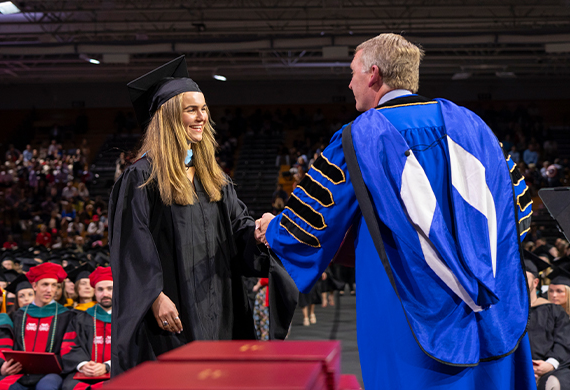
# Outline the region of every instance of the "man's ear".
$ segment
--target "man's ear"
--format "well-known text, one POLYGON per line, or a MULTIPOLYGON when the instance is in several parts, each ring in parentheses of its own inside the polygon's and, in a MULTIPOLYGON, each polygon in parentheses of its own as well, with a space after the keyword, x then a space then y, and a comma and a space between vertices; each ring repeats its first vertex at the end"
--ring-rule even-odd
POLYGON ((36 291, 37 283, 38 282, 32 282, 31 284, 34 291, 36 291))
POLYGON ((373 85, 377 84, 381 87, 382 81, 382 76, 379 69, 377 65, 373 65, 371 68, 369 82, 368 86, 370 89, 373 85))

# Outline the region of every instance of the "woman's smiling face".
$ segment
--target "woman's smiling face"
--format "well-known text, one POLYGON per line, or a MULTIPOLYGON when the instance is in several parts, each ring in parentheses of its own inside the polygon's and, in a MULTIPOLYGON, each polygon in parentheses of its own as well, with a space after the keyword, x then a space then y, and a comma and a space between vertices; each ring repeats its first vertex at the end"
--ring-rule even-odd
POLYGON ((182 121, 189 137, 192 143, 196 143, 201 141, 204 127, 208 120, 207 106, 203 94, 199 92, 185 92, 183 95, 183 106, 182 121))

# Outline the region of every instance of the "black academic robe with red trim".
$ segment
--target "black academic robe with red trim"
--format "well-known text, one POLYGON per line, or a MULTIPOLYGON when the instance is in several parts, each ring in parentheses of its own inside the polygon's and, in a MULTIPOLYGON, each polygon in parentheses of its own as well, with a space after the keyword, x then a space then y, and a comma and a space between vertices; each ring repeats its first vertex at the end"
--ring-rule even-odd
MULTIPOLYGON (((25 324, 23 323, 26 307, 21 308, 12 314, 14 334, 14 343, 13 350, 19 351, 40 352, 54 352, 62 365, 60 353, 63 342, 65 338, 65 332, 68 325, 75 315, 75 312, 69 310, 55 302, 40 308, 31 303, 25 317, 25 324), (22 332, 24 336, 22 339, 22 332)), ((34 386, 44 375, 17 374, 3 377, 0 377, 0 390, 7 388, 17 381, 21 384, 27 386, 34 386)))
POLYGON ((14 341, 13 340, 13 322, 7 314, 3 313, 0 316, 0 367, 6 361, 2 352, 8 350, 13 350, 14 341))
POLYGON ((65 341, 62 347, 63 372, 66 376, 62 388, 64 390, 84 390, 89 388, 94 389, 102 385, 104 381, 97 382, 91 381, 89 383, 77 380, 73 378, 77 372, 77 366, 83 362, 94 361, 98 363, 105 363, 111 359, 111 315, 106 313, 98 304, 84 312, 78 312, 75 317, 68 327, 66 334, 74 337, 72 341, 65 341), (94 330, 96 326, 96 339, 94 336, 94 330), (97 316, 93 315, 97 309, 97 316), (97 350, 97 356, 94 355, 97 350))

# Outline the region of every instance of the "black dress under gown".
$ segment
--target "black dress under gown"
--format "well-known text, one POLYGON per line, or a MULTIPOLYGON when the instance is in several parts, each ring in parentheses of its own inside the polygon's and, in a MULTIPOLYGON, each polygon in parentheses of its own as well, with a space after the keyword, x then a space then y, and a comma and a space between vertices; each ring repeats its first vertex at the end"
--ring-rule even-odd
POLYGON ((150 162, 148 158, 142 158, 126 169, 114 185, 109 205, 109 237, 114 284, 112 322, 112 376, 117 375, 146 360, 155 360, 156 356, 195 340, 256 339, 253 317, 241 276, 269 277, 272 312, 270 323, 270 338, 284 339, 294 312, 298 292, 294 283, 278 260, 258 247, 253 237, 255 222, 248 214, 246 207, 237 197, 232 183, 223 188, 221 201, 211 203, 196 174, 194 182, 198 200, 194 205, 183 206, 177 205, 167 206, 162 203, 158 189, 154 184, 140 188, 150 175, 150 162), (165 331, 158 327, 151 308, 152 304, 161 291, 172 300, 178 309, 183 328, 181 335, 165 331))
POLYGON ((541 360, 545 361, 549 358, 554 358, 560 363, 559 367, 555 370, 543 376, 538 383, 538 389, 544 389, 544 386, 549 376, 553 375, 559 380, 562 390, 570 390, 570 320, 567 313, 561 306, 551 303, 545 303, 537 306, 531 307, 530 312, 528 326, 528 333, 533 360, 541 360))

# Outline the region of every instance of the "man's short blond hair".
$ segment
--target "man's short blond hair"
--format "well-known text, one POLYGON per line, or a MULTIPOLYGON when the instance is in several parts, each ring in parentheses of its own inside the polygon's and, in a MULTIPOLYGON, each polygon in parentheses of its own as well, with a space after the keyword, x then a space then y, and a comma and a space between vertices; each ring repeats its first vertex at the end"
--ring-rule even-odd
POLYGON ((389 33, 381 34, 362 43, 357 47, 355 53, 362 51, 361 55, 361 59, 363 66, 362 72, 368 72, 374 64, 378 67, 384 83, 394 89, 405 89, 415 93, 419 90, 419 65, 424 55, 424 51, 404 38, 400 35, 389 33))

